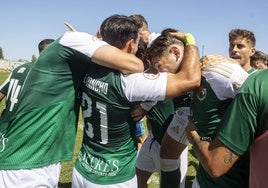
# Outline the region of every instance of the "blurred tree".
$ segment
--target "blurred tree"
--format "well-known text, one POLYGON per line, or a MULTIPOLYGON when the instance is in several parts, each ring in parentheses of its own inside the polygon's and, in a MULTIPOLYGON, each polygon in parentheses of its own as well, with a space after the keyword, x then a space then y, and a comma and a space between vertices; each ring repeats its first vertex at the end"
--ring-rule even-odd
POLYGON ((0 59, 4 59, 3 52, 2 48, 0 46, 0 59))
POLYGON ((33 55, 32 56, 31 62, 35 62, 37 58, 35 57, 37 56, 33 55))

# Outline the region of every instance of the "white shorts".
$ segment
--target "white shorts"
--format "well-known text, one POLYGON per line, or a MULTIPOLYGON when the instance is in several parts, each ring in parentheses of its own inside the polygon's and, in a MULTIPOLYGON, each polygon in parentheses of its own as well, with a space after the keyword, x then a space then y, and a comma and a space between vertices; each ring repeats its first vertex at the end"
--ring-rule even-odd
POLYGON ((122 183, 113 184, 109 185, 103 185, 95 184, 91 182, 90 182, 86 179, 74 168, 73 170, 72 179, 72 188, 107 188, 137 188, 137 178, 135 175, 132 179, 122 183))
POLYGON ((181 107, 177 109, 171 122, 167 129, 167 131, 168 135, 176 141, 185 145, 188 145, 189 143, 188 138, 187 140, 185 129, 188 123, 188 118, 190 115, 190 107, 181 107))
POLYGON ((0 170, 0 187, 3 188, 52 188, 56 188, 58 187, 58 183, 61 170, 61 163, 56 163, 54 164, 40 168, 29 169, 13 170, 0 170))
POLYGON ((185 187, 185 183, 187 174, 188 166, 188 145, 183 151, 180 156, 179 158, 180 164, 180 168, 179 166, 181 174, 180 187, 185 187))
POLYGON ((153 136, 151 130, 150 132, 149 130, 147 139, 145 141, 142 146, 138 156, 137 158, 136 167, 141 170, 153 173, 154 172, 160 172, 160 145, 155 139, 153 136))

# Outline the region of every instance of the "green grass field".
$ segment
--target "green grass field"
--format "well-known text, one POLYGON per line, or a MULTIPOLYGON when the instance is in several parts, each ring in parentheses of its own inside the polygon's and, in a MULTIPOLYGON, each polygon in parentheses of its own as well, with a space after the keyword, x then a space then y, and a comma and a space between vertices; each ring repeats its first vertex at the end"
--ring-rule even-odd
MULTIPOLYGON (((9 73, 10 72, 2 71, 0 69, 0 84, 8 77, 9 73)), ((4 106, 4 101, 3 99, 0 103, 0 112, 1 114, 4 106)))
MULTIPOLYGON (((73 160, 69 162, 63 162, 62 167, 62 171, 61 171, 59 188, 69 188, 70 186, 72 169, 81 145, 83 131, 82 133, 82 121, 80 116, 80 118, 76 140, 75 149, 74 153, 73 160)), ((186 188, 190 188, 193 180, 195 176, 197 167, 198 166, 198 162, 194 156, 192 154, 192 150, 190 145, 189 150, 188 158, 189 156, 188 171, 186 181, 186 188)), ((150 182, 149 188, 157 188, 159 187, 158 182, 158 176, 157 174, 153 174, 151 184, 150 182)), ((9 74, 8 72, 1 72, 0 70, 0 83, 1 83, 6 79, 9 74)), ((0 111, 1 113, 4 106, 4 99, 0 104, 0 111)))

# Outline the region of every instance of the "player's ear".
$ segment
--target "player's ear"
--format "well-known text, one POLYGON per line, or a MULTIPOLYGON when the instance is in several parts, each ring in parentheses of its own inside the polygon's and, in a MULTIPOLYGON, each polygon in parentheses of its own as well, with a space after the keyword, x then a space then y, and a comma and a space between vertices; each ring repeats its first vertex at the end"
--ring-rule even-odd
POLYGON ((255 47, 252 47, 250 51, 250 56, 254 55, 256 50, 255 47))
POLYGON ((126 46, 125 46, 127 50, 127 53, 132 53, 132 52, 134 48, 134 40, 133 39, 129 39, 131 40, 127 41, 126 46))
POLYGON ((179 59, 181 54, 179 49, 175 46, 171 46, 171 47, 170 51, 175 55, 176 59, 177 62, 178 60, 179 59))

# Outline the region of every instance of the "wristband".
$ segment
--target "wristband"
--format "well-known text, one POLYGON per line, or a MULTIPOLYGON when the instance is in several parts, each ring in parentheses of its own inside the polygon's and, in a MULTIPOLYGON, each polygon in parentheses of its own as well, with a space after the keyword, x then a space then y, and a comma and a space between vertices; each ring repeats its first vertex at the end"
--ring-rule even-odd
POLYGON ((194 36, 190 33, 185 33, 184 36, 184 42, 186 46, 191 45, 195 45, 195 41, 194 36))
POLYGON ((212 141, 211 137, 200 137, 200 141, 212 142, 212 141))

